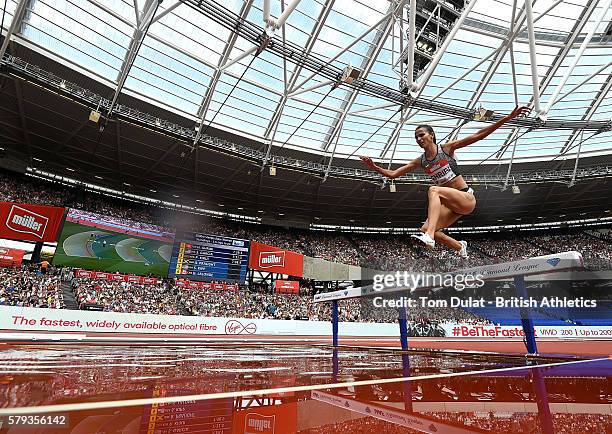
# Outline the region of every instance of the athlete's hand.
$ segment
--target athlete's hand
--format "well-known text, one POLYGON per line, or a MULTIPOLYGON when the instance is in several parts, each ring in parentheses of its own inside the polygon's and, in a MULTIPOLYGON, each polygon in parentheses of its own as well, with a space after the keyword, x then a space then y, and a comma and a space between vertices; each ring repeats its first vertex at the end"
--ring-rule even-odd
POLYGON ((375 164, 370 157, 364 156, 360 156, 359 158, 363 161, 365 165, 369 168, 373 170, 375 170, 376 166, 375 164))
POLYGON ((527 106, 518 106, 508 115, 509 119, 513 119, 520 116, 526 116, 531 112, 531 108, 527 106))

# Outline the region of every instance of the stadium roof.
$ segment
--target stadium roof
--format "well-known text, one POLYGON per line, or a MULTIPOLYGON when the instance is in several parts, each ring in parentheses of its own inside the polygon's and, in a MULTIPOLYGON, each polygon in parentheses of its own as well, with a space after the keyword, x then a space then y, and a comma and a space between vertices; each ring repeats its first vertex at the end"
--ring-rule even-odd
MULTIPOLYGON (((255 57, 246 57, 221 72, 217 67, 255 46, 250 29, 263 30, 263 1, 229 2, 175 2, 135 1, 64 1, 32 0, 18 3, 8 0, 2 30, 14 32, 3 62, 3 73, 19 78, 2 88, 2 144, 29 165, 93 183, 177 202, 199 203, 209 209, 306 222, 379 226, 416 226, 424 218, 425 202, 425 178, 404 179, 396 194, 381 189, 380 178, 359 170, 359 163, 344 159, 362 145, 358 152, 402 162, 420 152, 412 138, 415 123, 432 123, 440 138, 466 122, 480 104, 500 115, 515 105, 512 65, 519 103, 529 103, 533 97, 528 36, 520 3, 514 13, 523 19, 511 52, 501 48, 510 29, 513 2, 476 1, 419 94, 405 114, 414 116, 398 123, 400 60, 400 29, 405 32, 408 23, 405 11, 394 16, 399 2, 328 1, 302 0, 274 36, 276 44, 255 57), (328 73, 339 72, 349 63, 362 72, 358 81, 331 90, 331 84, 284 97, 286 65, 287 84, 305 82, 302 90, 330 81, 328 73), (270 154, 281 171, 275 178, 259 168, 274 134, 270 154), (364 37, 329 65, 325 62, 364 33, 364 37), (470 72, 486 55, 502 51, 495 69, 490 58, 470 72), (87 120, 91 107, 103 113, 99 125, 87 120), (226 17, 243 24, 235 34, 227 28, 226 17), (140 50, 130 50, 133 36, 143 36, 140 50), (322 68, 313 79, 305 61, 322 68), (23 20, 11 20, 23 3, 23 20), (109 125, 103 121, 110 106, 114 109, 109 125), (155 20, 147 29, 146 9, 155 20), (22 78, 52 91, 24 84, 22 78), (281 47, 300 48, 281 55, 281 47), (327 168, 332 168, 329 179, 321 183, 327 168), (295 65, 293 56, 302 58, 302 68, 295 65), (382 104, 390 107, 361 111, 382 104)), ((606 32, 612 13, 608 0, 577 2, 539 0, 534 5, 536 47, 542 109, 556 92, 560 97, 581 83, 578 88, 551 107, 544 123, 536 116, 520 120, 461 153, 462 168, 479 192, 480 213, 465 220, 465 225, 507 224, 605 217, 611 205, 608 184, 612 132, 607 131, 612 114, 610 40, 606 32), (564 86, 554 92, 575 59, 577 63, 564 86), (521 195, 498 189, 519 184, 521 195), (583 55, 576 55, 585 40, 583 55)), ((470 121, 458 131, 461 136, 484 124, 470 121)), ((281 15, 279 2, 271 3, 271 23, 281 15)), ((442 9, 451 3, 436 2, 442 9)))
MULTIPOLYGON (((438 138, 451 134, 480 106, 504 115, 517 104, 538 103, 548 120, 541 124, 534 112, 529 120, 503 129, 460 153, 462 160, 479 162, 493 154, 486 163, 535 157, 547 160, 563 152, 584 155, 611 151, 611 131, 599 134, 573 147, 612 119, 612 100, 609 93, 612 83, 612 11, 609 0, 536 0, 530 14, 526 4, 512 0, 474 0, 463 7, 463 1, 423 0, 416 2, 419 16, 429 19, 427 3, 438 6, 431 18, 453 11, 459 17, 456 34, 452 32, 431 57, 441 54, 440 62, 419 73, 413 94, 419 102, 400 114, 400 79, 406 84, 407 39, 409 0, 370 0, 213 1, 99 0, 74 1, 24 0, 25 12, 15 31, 19 38, 96 78, 119 92, 133 95, 181 114, 206 128, 207 124, 265 143, 294 147, 335 157, 336 165, 360 146, 359 153, 402 162, 421 153, 413 138, 415 124, 428 123, 436 127, 438 138), (362 72, 358 81, 332 90, 330 76, 342 71, 349 64, 362 72), (265 27, 276 42, 255 58, 251 53, 265 27), (282 27, 278 28, 283 10, 297 4, 282 27), (539 90, 534 94, 532 73, 535 68, 539 90), (265 4, 270 6, 270 18, 264 23, 265 4), (534 43, 533 69, 529 41, 534 43), (529 23, 533 22, 533 38, 529 38, 529 23)), ((16 0, 7 0, 5 23, 7 28, 17 7, 16 0)), ((475 131, 483 123, 469 122, 457 132, 462 135, 475 131)), ((443 24, 434 31, 445 31, 443 24)))

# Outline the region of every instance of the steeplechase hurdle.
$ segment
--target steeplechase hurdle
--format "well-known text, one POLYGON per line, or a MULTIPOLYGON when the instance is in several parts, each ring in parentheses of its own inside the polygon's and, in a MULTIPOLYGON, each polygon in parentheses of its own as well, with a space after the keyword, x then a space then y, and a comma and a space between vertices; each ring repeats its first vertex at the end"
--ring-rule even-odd
MULTIPOLYGON (((518 298, 528 298, 525 283, 525 277, 528 276, 574 270, 580 270, 585 267, 581 253, 573 251, 542 256, 522 260, 463 269, 441 274, 446 275, 481 275, 483 281, 489 281, 513 278, 518 298)), ((389 287, 382 290, 374 290, 373 285, 351 288, 325 293, 315 294, 314 303, 332 302, 332 341, 334 349, 338 347, 339 324, 339 314, 338 301, 376 295, 380 296, 395 293, 421 291, 439 288, 439 286, 419 286, 415 288, 399 287, 389 287)), ((528 354, 538 354, 533 321, 529 309, 520 308, 521 320, 528 354)), ((399 318, 400 341, 402 350, 408 350, 407 316, 405 308, 398 308, 399 318)), ((382 274, 393 274, 390 272, 382 274)))

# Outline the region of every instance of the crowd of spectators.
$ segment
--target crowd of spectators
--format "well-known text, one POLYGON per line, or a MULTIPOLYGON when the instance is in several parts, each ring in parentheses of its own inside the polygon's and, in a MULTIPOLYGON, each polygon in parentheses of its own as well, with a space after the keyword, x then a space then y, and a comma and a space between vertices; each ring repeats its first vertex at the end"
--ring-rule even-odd
POLYGON ((17 269, 11 268, 0 268, 0 305, 51 308, 55 308, 60 309, 65 307, 62 292, 60 287, 61 281, 60 275, 52 272, 44 274, 37 270, 25 265, 17 269))
POLYGON ((117 312, 163 314, 175 315, 179 314, 173 288, 164 284, 150 285, 95 279, 77 279, 72 280, 71 284, 80 309, 89 306, 97 306, 104 311, 117 312))
MULTIPOLYGON (((11 268, 0 268, 0 304, 18 306, 64 308, 65 304, 60 286, 63 280, 70 287, 80 309, 93 308, 101 311, 216 317, 232 317, 266 319, 331 321, 331 309, 328 303, 314 303, 311 295, 276 293, 257 288, 232 290, 194 289, 176 285, 171 281, 161 281, 155 285, 87 278, 78 278, 68 269, 59 270, 52 268, 47 275, 24 267, 19 269, 11 268)), ((397 309, 374 308, 370 300, 344 300, 339 303, 339 321, 356 322, 397 322, 397 309)), ((451 308, 421 308, 408 311, 408 324, 441 324, 445 322, 472 324, 491 324, 488 320, 476 316, 464 310, 451 308)))
POLYGON ((458 258, 455 253, 442 246, 438 247, 432 252, 423 249, 419 242, 406 235, 367 234, 314 231, 276 227, 204 217, 127 201, 79 189, 28 177, 0 172, 0 181, 5 187, 0 193, 0 200, 65 206, 109 216, 123 223, 140 225, 141 229, 163 227, 165 232, 176 228, 252 240, 277 247, 336 262, 381 270, 446 271, 453 269, 521 259, 565 251, 576 250, 582 252, 588 269, 612 269, 612 237, 609 230, 597 231, 562 230, 542 232, 522 232, 475 234, 463 234, 457 238, 468 240, 470 258, 466 260, 458 258))
MULTIPOLYGON (((178 294, 177 303, 187 309, 187 313, 200 316, 223 317, 264 318, 268 319, 331 320, 329 306, 322 304, 316 304, 312 302, 312 297, 296 294, 290 294, 255 292, 246 290, 226 291, 221 298, 218 291, 210 290, 202 290, 194 291, 187 288, 181 288, 178 294)), ((340 321, 359 321, 359 303, 352 301, 348 301, 340 309, 340 321)))
POLYGON ((575 233, 568 237, 567 235, 551 235, 541 237, 543 246, 550 252, 558 252, 564 249, 575 250, 581 252, 586 263, 590 268, 603 270, 606 269, 612 269, 612 239, 609 238, 609 233, 603 234, 595 233, 586 231, 575 233))
MULTIPOLYGON (((348 233, 315 231, 277 227, 183 214, 123 200, 25 176, 0 173, 0 180, 5 188, 0 191, 0 200, 66 206, 79 209, 77 216, 92 218, 102 216, 107 222, 168 234, 176 227, 183 229, 247 239, 332 261, 380 270, 440 271, 513 260, 571 250, 581 251, 588 269, 612 269, 612 230, 573 230, 525 233, 512 232, 463 235, 469 244, 470 259, 462 259, 446 248, 438 247, 431 253, 408 235, 348 233)), ((77 280, 74 289, 78 304, 96 304, 109 311, 216 316, 243 316, 253 318, 272 318, 328 320, 330 314, 326 306, 311 303, 311 295, 276 294, 254 287, 229 294, 221 300, 216 291, 195 291, 175 286, 168 282, 155 286, 118 282, 77 280)), ((38 276, 36 272, 25 269, 19 273, 0 270, 0 303, 59 308, 64 306, 56 275, 38 276)), ((425 320, 443 322, 447 320, 480 324, 487 322, 460 309, 439 309, 414 311, 410 320, 416 323, 425 320)), ((373 312, 355 302, 345 302, 340 314, 343 321, 396 321, 396 311, 378 309, 373 312)))

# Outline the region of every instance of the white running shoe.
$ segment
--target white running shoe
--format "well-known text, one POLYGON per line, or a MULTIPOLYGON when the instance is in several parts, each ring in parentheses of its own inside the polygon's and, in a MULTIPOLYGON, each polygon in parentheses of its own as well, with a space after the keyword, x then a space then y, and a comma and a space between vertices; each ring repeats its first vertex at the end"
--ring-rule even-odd
POLYGON ((412 237, 417 239, 423 243, 425 244, 428 249, 433 249, 435 246, 435 240, 430 237, 427 233, 423 233, 419 235, 411 235, 412 237))
POLYGON ((457 253, 459 257, 466 259, 469 257, 467 250, 467 242, 465 241, 459 241, 461 245, 461 249, 457 253))

